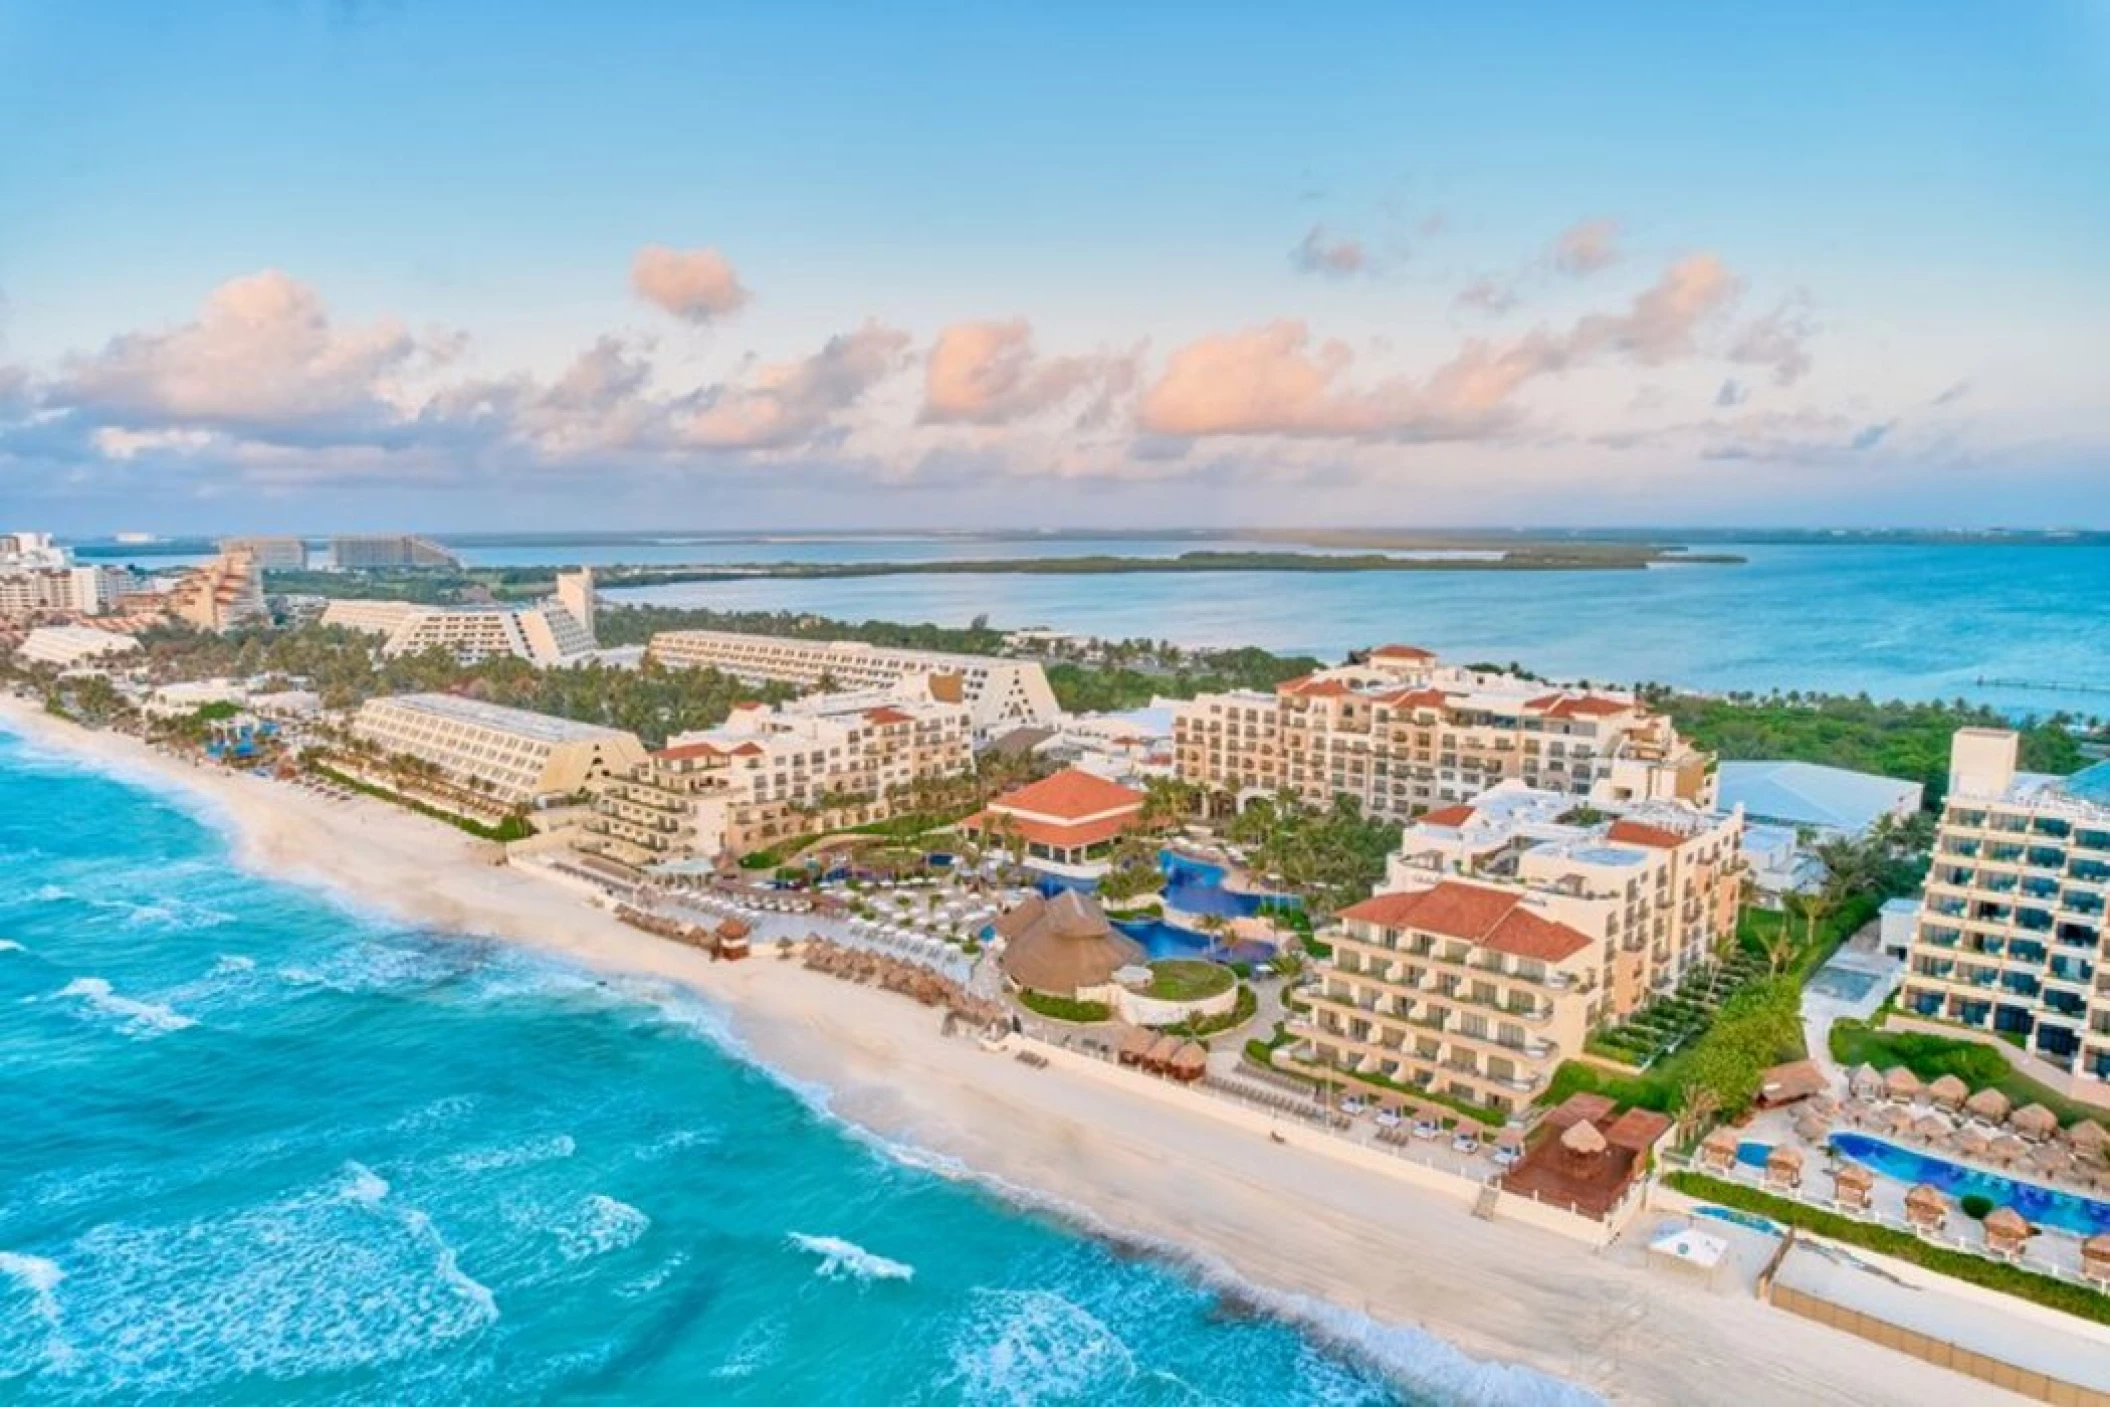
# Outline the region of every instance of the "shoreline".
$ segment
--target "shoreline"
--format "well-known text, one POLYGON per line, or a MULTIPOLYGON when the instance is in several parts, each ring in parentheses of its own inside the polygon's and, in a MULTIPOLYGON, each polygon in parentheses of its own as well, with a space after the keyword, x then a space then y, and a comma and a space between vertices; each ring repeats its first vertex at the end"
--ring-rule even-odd
POLYGON ((1135 1088, 1058 1069, 1036 1070, 940 1034, 928 1011, 880 991, 843 983, 770 958, 729 965, 634 930, 559 885, 490 862, 491 846, 377 800, 337 801, 245 774, 191 767, 132 739, 55 720, 23 700, 0 698, 0 728, 121 780, 198 799, 241 865, 428 928, 513 941, 603 972, 661 977, 701 996, 729 1019, 737 1057, 751 1058, 823 1114, 902 1159, 1169 1260, 1381 1366, 1410 1389, 1468 1402, 1550 1401, 1596 1392, 1616 1401, 1692 1402, 1732 1378, 1761 1401, 1908 1403, 1955 1393, 1966 1380, 1733 1295, 1703 1294, 1521 1224, 1477 1221, 1446 1199, 1301 1146, 1270 1147, 1139 1078, 1135 1088))

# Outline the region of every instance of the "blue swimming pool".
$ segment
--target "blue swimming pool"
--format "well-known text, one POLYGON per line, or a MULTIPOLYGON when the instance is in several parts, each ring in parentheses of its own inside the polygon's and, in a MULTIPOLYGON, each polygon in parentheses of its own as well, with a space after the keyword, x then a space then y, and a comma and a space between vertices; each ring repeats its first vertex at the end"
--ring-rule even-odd
POLYGON ((1223 962, 1243 961, 1256 962, 1270 958, 1275 950, 1266 945, 1235 942, 1227 939, 1214 941, 1207 935, 1156 919, 1116 920, 1113 926, 1143 945, 1151 960, 1171 958, 1209 958, 1223 962))
POLYGON ((1225 886, 1226 869, 1222 866, 1200 860, 1169 850, 1160 852, 1159 863, 1167 878, 1162 900, 1167 907, 1196 915, 1217 915, 1228 918, 1251 916, 1267 906, 1296 906, 1299 902, 1293 895, 1274 898, 1228 890, 1225 886))
POLYGON ((1761 1169, 1765 1167, 1773 1145, 1754 1141, 1743 1141, 1738 1144, 1736 1158, 1738 1163, 1748 1166, 1761 1169))
POLYGON ((1971 1168, 1856 1133, 1838 1133, 1830 1141, 1835 1151, 1886 1177, 1908 1184, 1926 1183, 1957 1199, 1970 1194, 1984 1195, 1997 1205, 2013 1206, 2027 1221, 2087 1236, 2110 1231, 2110 1204, 1971 1168))
POLYGON ((1781 1229, 1776 1223, 1754 1214, 1735 1209, 1712 1205, 1703 1205, 1695 1208, 1695 1215, 1714 1219, 1770 1235, 1781 1235, 1781 1229))

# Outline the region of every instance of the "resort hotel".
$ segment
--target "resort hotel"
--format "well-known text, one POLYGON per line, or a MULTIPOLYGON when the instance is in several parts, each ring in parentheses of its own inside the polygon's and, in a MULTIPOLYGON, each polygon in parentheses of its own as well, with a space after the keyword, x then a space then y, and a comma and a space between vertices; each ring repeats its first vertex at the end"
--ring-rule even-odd
POLYGON ((2008 1038, 2076 1081, 2110 1082, 2110 953, 2105 952, 2105 900, 2110 894, 2110 763, 2100 763, 2065 779, 2018 772, 2018 735, 1999 729, 1963 729, 1954 738, 1947 797, 1899 1003, 1900 1011, 2008 1038))
POLYGON ((1675 801, 1642 802, 1612 820, 1594 816, 1575 796, 1510 781, 1469 803, 1442 808, 1407 826, 1379 893, 1342 911, 1309 1020, 1291 1027, 1301 1040, 1294 1056, 1308 1064, 1362 1074, 1507 1111, 1519 1110, 1542 1091, 1558 1063, 1579 1054, 1591 1029, 1626 1018, 1708 960, 1734 935, 1741 879, 1740 816, 1718 816, 1675 801))
POLYGON ((319 623, 383 637, 381 654, 392 658, 440 647, 467 664, 490 658, 517 657, 542 667, 567 664, 595 651, 596 594, 591 569, 557 574, 554 597, 532 605, 448 606, 425 605, 399 600, 334 599, 323 612, 319 623))
POLYGON ((1108 853, 1120 835, 1140 827, 1145 794, 1081 769, 1070 768, 996 798, 984 810, 962 823, 962 828, 979 834, 986 844, 1013 847, 1026 867, 1072 878, 1089 878, 1105 873, 1108 853))
POLYGON ((217 544, 220 552, 247 552, 264 571, 303 571, 308 565, 307 545, 303 539, 293 536, 255 536, 224 539, 217 544))
POLYGON ((971 723, 966 707, 926 696, 817 695, 780 708, 744 703, 719 728, 679 735, 601 786, 576 848, 638 869, 682 859, 741 854, 785 839, 888 819, 913 801, 919 784, 967 775, 972 769, 971 723))
POLYGON ((781 682, 812 690, 892 690, 913 679, 928 679, 930 692, 942 701, 962 704, 969 710, 977 745, 1020 725, 1052 725, 1061 711, 1039 663, 994 657, 886 647, 851 640, 818 640, 714 631, 668 631, 653 636, 647 657, 667 666, 712 668, 748 682, 781 682))
POLYGON ((356 570, 402 568, 457 568, 461 560, 445 548, 425 538, 409 535, 336 536, 330 540, 331 565, 340 570, 356 570))
POLYGON ((1715 802, 1711 757, 1683 742, 1667 718, 1651 712, 1630 694, 1605 690, 1578 692, 1513 675, 1446 666, 1427 650, 1396 645, 1377 648, 1348 664, 1284 683, 1270 693, 1244 690, 1198 697, 1179 708, 1175 723, 1177 775, 1233 802, 1287 791, 1320 806, 1342 793, 1354 797, 1369 815, 1403 820, 1430 808, 1464 801, 1509 778, 1609 805, 1669 799, 1707 808, 1715 802))
POLYGON ((88 626, 41 626, 31 631, 17 649, 17 657, 25 663, 50 665, 64 671, 106 663, 126 655, 136 655, 140 649, 138 640, 130 635, 88 626))
POLYGON ((353 735, 386 755, 407 756, 431 765, 458 787, 482 792, 501 804, 526 805, 576 794, 603 778, 632 769, 644 760, 645 752, 635 735, 618 729, 577 722, 445 694, 410 694, 367 700, 352 722, 353 735))

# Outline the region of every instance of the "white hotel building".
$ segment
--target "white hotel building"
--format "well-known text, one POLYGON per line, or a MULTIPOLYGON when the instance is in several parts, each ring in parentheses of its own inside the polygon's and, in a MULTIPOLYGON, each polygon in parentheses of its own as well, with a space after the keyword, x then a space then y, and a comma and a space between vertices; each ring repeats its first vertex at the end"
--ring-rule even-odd
POLYGON ((574 794, 608 777, 628 772, 646 758, 639 738, 629 732, 443 694, 411 694, 367 700, 354 718, 351 731, 386 754, 410 756, 432 764, 457 785, 485 792, 500 802, 516 806, 574 794))
POLYGON ((384 637, 381 652, 387 657, 415 654, 438 646, 465 662, 512 656, 546 667, 565 664, 595 650, 595 594, 591 570, 558 574, 554 598, 534 605, 438 606, 395 600, 332 599, 319 623, 384 637))
POLYGON ((1949 789, 1897 1006, 1900 1011, 2014 1040, 2079 1081, 2110 1082, 2110 930, 2104 915, 2110 896, 2110 763, 2100 763, 2065 778, 2019 772, 2017 734, 1999 729, 1962 729, 1953 741, 1949 789))
POLYGON ((671 631, 653 636, 647 656, 666 666, 711 668, 750 682, 780 682, 811 690, 891 690, 910 680, 928 677, 933 697, 967 707, 977 741, 987 741, 1015 727, 1053 724, 1061 711, 1039 663, 995 657, 894 648, 847 640, 817 640, 710 631, 671 631))

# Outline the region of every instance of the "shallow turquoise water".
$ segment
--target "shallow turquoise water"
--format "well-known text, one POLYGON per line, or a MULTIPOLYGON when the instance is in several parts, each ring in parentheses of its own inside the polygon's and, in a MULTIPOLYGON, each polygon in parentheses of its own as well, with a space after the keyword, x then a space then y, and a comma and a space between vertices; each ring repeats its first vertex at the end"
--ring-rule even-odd
POLYGON ((1478 1367, 1427 1336, 1335 1316, 1323 1336, 1260 1312, 1256 1299, 1086 1236, 853 1135, 726 1044, 713 1009, 662 985, 614 982, 496 945, 419 933, 233 869, 212 829, 169 800, 43 755, 0 733, 0 1145, 0 1400, 95 1402, 181 1395, 218 1402, 541 1401, 961 1403, 1556 1402, 1581 1396, 1530 1373, 1478 1367))
POLYGON ((1037 625, 1120 638, 1170 639, 1185 645, 1253 645, 1336 658, 1353 648, 1391 641, 1418 643, 1461 661, 1519 661, 1547 675, 1625 683, 1649 680, 1708 690, 1804 689, 1912 699, 1971 697, 2009 708, 2110 714, 2110 614, 2099 607, 2110 591, 2110 546, 1718 544, 1704 545, 1747 555, 1747 564, 1591 572, 1235 573, 1096 576, 914 575, 838 580, 699 583, 614 593, 619 598, 735 609, 793 609, 857 620, 873 618, 963 625, 980 614, 1004 626, 1037 625), (2057 693, 1980 680, 2086 685, 2099 693, 2057 693))

